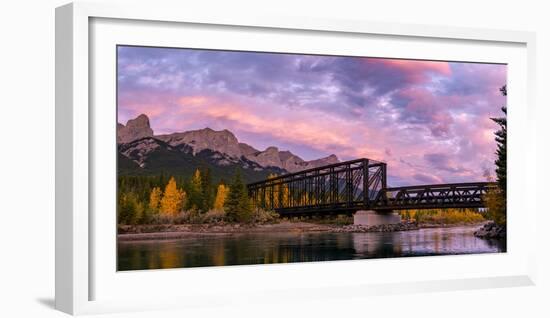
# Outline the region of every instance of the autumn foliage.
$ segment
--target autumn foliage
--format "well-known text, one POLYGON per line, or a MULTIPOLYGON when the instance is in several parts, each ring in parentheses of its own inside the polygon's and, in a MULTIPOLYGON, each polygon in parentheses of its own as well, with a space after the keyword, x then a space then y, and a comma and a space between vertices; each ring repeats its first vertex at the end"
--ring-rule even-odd
POLYGON ((499 187, 493 187, 488 190, 484 197, 484 201, 487 208, 487 218, 491 220, 500 225, 506 224, 506 201, 504 195, 499 187))
POLYGON ((150 195, 149 204, 149 209, 150 209, 152 213, 158 213, 160 208, 160 205, 162 197, 162 192, 160 188, 158 187, 154 187, 151 191, 150 195))
POLYGON ((409 221, 414 221, 418 223, 443 224, 472 224, 481 222, 485 220, 484 215, 476 209, 425 209, 419 210, 413 209, 415 210, 404 210, 400 212, 402 218, 409 221))
POLYGON ((229 191, 229 187, 223 184, 219 184, 216 195, 214 203, 214 210, 223 210, 225 201, 228 193, 229 191))
POLYGON ((160 213, 165 216, 175 216, 181 212, 184 202, 185 196, 185 192, 182 190, 177 188, 176 180, 172 177, 169 181, 165 189, 164 194, 160 202, 160 213))
POLYGON ((231 184, 227 185, 222 181, 216 185, 212 184, 209 171, 197 169, 191 178, 187 180, 172 176, 166 177, 162 175, 154 177, 119 177, 118 191, 118 224, 151 224, 184 223, 240 222, 257 222, 264 223, 277 219, 278 215, 271 211, 265 211, 253 208, 249 198, 246 186, 238 173, 231 184))

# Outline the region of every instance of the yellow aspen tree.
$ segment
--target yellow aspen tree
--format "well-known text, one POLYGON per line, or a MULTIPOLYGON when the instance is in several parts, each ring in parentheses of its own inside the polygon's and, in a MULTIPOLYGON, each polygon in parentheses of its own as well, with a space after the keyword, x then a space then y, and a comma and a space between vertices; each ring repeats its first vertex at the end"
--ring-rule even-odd
POLYGON ((263 197, 264 206, 269 209, 272 208, 271 205, 271 187, 266 187, 264 190, 264 199, 263 197))
POLYGON ((281 207, 288 207, 289 205, 289 189, 287 184, 283 184, 282 186, 281 203, 281 207))
POLYGON ((506 224, 506 201, 501 189, 497 187, 491 187, 484 196, 483 199, 488 210, 487 212, 487 216, 498 224, 506 224))
POLYGON ((225 184, 220 184, 218 187, 217 192, 214 203, 214 210, 223 210, 224 203, 226 198, 229 191, 229 187, 224 185, 225 184))
POLYGON ((308 192, 304 192, 301 197, 301 202, 299 202, 303 205, 308 205, 309 203, 309 194, 308 192))
POLYGON ((273 196, 274 204, 273 203, 275 209, 276 208, 280 207, 279 201, 280 197, 281 185, 277 185, 275 186, 274 187, 274 192, 273 196))
POLYGON ((160 203, 161 209, 161 214, 168 216, 176 216, 182 209, 183 200, 185 195, 183 191, 177 188, 175 178, 171 177, 165 189, 164 194, 162 198, 160 203))
POLYGON ((149 208, 151 212, 156 213, 159 211, 160 204, 162 196, 162 190, 158 187, 154 187, 150 193, 149 208))

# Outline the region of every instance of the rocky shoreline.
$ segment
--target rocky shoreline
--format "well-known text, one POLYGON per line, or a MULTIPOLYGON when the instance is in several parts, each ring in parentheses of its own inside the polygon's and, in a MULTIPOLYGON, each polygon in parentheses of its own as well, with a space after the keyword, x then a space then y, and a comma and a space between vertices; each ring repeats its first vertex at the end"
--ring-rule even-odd
POLYGON ((375 226, 322 224, 303 222, 281 222, 272 224, 181 224, 139 225, 119 225, 118 230, 118 241, 125 241, 147 240, 170 239, 177 239, 201 235, 207 236, 233 234, 254 233, 279 233, 283 232, 292 233, 320 232, 339 233, 391 232, 416 230, 424 228, 447 227, 472 225, 474 224, 418 224, 415 222, 403 222, 398 224, 376 225, 375 226))
POLYGON ((390 232, 405 231, 416 230, 420 229, 417 223, 413 222, 403 222, 396 224, 387 224, 370 226, 358 225, 346 225, 341 227, 334 230, 334 232, 341 233, 343 232, 348 233, 354 233, 377 232, 390 232))
POLYGON ((489 222, 485 224, 481 228, 474 232, 475 237, 490 239, 505 238, 506 236, 506 226, 504 225, 499 225, 494 222, 489 222))

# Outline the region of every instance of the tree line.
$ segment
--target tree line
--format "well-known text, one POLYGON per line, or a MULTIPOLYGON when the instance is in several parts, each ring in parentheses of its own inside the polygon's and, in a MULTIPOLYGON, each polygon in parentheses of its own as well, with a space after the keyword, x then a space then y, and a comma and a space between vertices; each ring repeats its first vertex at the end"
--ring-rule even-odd
POLYGON ((236 172, 230 184, 226 184, 224 179, 217 184, 212 184, 210 172, 207 168, 196 170, 190 179, 185 179, 180 176, 168 176, 163 173, 157 176, 118 176, 118 198, 117 211, 119 224, 145 224, 170 222, 179 217, 185 217, 189 219, 199 219, 207 213, 216 214, 228 222, 250 222, 254 216, 254 210, 245 185, 241 176, 240 172, 236 172))

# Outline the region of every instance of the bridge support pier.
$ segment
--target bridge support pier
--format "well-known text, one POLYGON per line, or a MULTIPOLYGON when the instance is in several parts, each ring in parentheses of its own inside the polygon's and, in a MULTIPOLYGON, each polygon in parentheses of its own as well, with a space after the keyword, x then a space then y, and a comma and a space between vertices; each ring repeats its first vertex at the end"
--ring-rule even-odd
POLYGON ((392 212, 379 212, 372 210, 358 210, 354 215, 354 225, 360 225, 371 226, 387 224, 396 224, 401 223, 401 218, 399 213, 391 211, 392 212))

